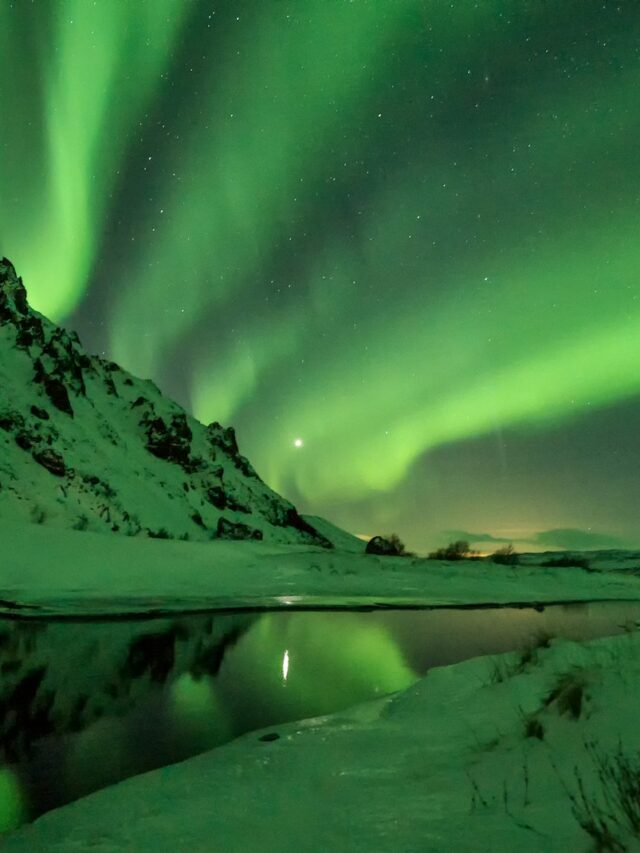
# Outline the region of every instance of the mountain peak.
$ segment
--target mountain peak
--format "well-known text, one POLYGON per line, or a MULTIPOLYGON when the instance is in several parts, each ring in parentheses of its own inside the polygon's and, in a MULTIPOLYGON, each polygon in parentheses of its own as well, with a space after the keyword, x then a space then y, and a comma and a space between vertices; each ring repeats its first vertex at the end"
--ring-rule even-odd
POLYGON ((23 316, 28 315, 29 309, 26 290, 21 278, 17 276, 15 268, 7 258, 3 257, 0 261, 0 324, 15 319, 16 315, 23 316))
POLYGON ((205 427, 174 402, 165 397, 153 382, 134 377, 114 363, 86 353, 75 333, 64 330, 29 308, 25 287, 10 260, 0 260, 0 517, 112 533, 186 539, 261 539, 272 542, 332 547, 329 541, 299 515, 294 506, 263 483, 249 461, 239 451, 234 429, 214 422, 205 427))

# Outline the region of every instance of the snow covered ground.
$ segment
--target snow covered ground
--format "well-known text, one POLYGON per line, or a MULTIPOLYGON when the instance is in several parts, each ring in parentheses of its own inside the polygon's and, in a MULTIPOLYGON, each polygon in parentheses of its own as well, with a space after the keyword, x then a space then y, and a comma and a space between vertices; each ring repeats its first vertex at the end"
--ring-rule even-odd
POLYGON ((301 604, 333 606, 364 605, 377 603, 451 605, 592 600, 603 599, 640 600, 640 558, 623 552, 614 559, 605 552, 591 562, 594 569, 602 562, 603 571, 586 571, 576 567, 552 568, 531 564, 545 555, 528 555, 525 565, 510 567, 483 561, 440 562, 417 558, 377 557, 354 552, 260 542, 216 541, 204 543, 146 539, 57 529, 45 526, 12 524, 2 521, 0 525, 0 597, 5 612, 86 614, 142 612, 205 608, 301 604))
POLYGON ((633 687, 640 677, 640 635, 638 631, 584 644, 560 641, 522 653, 480 658, 433 670, 417 684, 392 696, 340 713, 252 733, 201 756, 126 781, 47 814, 2 840, 5 853, 73 851, 238 851, 394 851, 585 851, 598 848, 579 822, 588 823, 580 792, 604 814, 606 828, 625 850, 640 850, 640 841, 632 839, 624 813, 615 800, 605 803, 598 756, 613 755, 612 778, 620 778, 627 759, 640 768, 640 694, 633 687))
MULTIPOLYGON (((188 761, 138 776, 49 813, 1 840, 6 853, 49 851, 247 851, 259 846, 263 851, 460 851, 493 850, 557 851, 595 849, 575 815, 571 797, 601 797, 597 755, 614 756, 619 744, 635 762, 640 744, 640 696, 633 687, 640 675, 640 635, 636 632, 586 644, 559 641, 530 653, 481 658, 433 670, 414 686, 392 696, 333 715, 253 733, 188 761)), ((142 613, 216 607, 305 605, 330 606, 389 604, 473 605, 495 603, 640 599, 640 555, 624 552, 590 554, 590 569, 542 567, 549 555, 526 555, 521 566, 509 567, 482 561, 449 562, 368 556, 350 540, 339 550, 255 542, 185 542, 136 538, 0 522, 0 594, 5 612, 20 616, 142 613)), ((611 831, 622 839, 627 831, 623 815, 609 822, 611 831)), ((0 775, 9 802, 12 778, 0 775)), ((624 839, 622 849, 640 849, 624 839)))

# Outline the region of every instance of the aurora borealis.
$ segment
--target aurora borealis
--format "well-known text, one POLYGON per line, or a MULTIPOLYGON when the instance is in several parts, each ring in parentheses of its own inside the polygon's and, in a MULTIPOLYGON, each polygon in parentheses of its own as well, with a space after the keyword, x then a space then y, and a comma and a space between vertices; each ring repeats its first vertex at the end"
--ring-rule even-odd
POLYGON ((0 252, 16 262, 35 308, 79 331, 85 345, 152 379, 200 418, 235 425, 241 447, 265 480, 308 512, 323 514, 357 534, 397 530, 414 549, 439 544, 448 530, 542 546, 639 545, 640 469, 640 12, 636 3, 576 0, 553 4, 536 0, 251 0, 215 3, 198 0, 5 0, 0 6, 0 252))

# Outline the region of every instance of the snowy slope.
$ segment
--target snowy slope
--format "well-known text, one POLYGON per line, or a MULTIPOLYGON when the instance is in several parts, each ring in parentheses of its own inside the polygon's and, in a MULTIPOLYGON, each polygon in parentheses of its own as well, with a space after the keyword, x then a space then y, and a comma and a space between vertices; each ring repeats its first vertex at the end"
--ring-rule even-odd
POLYGON ((640 634, 636 632, 583 644, 560 641, 522 653, 481 658, 434 670, 407 690, 338 714, 275 727, 266 741, 256 732, 198 757, 131 779, 52 812, 2 839, 5 853, 63 853, 76 850, 203 851, 218 849, 233 853, 256 849, 276 853, 329 850, 458 853, 482 850, 560 853, 601 849, 638 851, 640 830, 633 831, 612 785, 606 801, 604 765, 620 780, 627 761, 635 774, 640 773, 640 693, 629 687, 640 679, 640 634), (589 825, 588 804, 618 847, 599 845, 584 827, 589 825))
POLYGON ((268 542, 303 543, 331 547, 329 542, 300 517, 292 505, 267 487, 238 450, 233 430, 213 423, 205 427, 160 393, 154 383, 136 378, 112 363, 86 353, 75 334, 57 327, 29 307, 24 287, 9 260, 0 260, 0 519, 123 534, 192 539, 263 539, 268 542))
POLYGON ((344 552, 359 553, 365 553, 366 542, 350 533, 338 527, 327 520, 319 516, 309 515, 304 514, 303 518, 320 533, 326 537, 337 549, 344 552))

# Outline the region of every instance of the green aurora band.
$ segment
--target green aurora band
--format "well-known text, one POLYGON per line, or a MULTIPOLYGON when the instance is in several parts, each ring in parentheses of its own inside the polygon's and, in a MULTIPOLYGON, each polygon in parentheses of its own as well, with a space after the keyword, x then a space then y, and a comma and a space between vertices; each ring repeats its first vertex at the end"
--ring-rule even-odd
POLYGON ((56 319, 70 312, 82 297, 88 282, 103 222, 127 146, 163 72, 174 41, 189 7, 180 0, 154 0, 154 4, 119 2, 88 3, 83 0, 59 0, 53 4, 43 3, 27 7, 23 16, 9 4, 0 6, 0 55, 2 62, 0 97, 7 127, 2 135, 1 187, 3 200, 9 198, 12 204, 3 203, 0 213, 0 235, 30 285, 31 299, 40 311, 56 319), (37 61, 37 70, 25 56, 25 43, 33 49, 28 54, 37 61), (25 109, 31 97, 39 109, 25 109))
POLYGON ((35 307, 59 320, 81 312, 99 266, 111 280, 103 346, 116 361, 181 393, 198 418, 238 424, 243 449, 272 486, 312 505, 356 501, 401 487, 417 461, 429 451, 512 427, 540 431, 640 393, 640 244, 638 240, 639 18, 625 3, 568 2, 550 22, 547 5, 513 0, 445 4, 429 0, 307 0, 303 6, 285 2, 227 4, 215 13, 203 3, 52 0, 35 9, 0 7, 0 91, 5 119, 0 130, 0 249, 19 265, 35 307), (114 218, 127 243, 110 244, 114 218), (137 218, 121 224, 128 199, 137 218), (34 62, 19 61, 27 46, 34 62))

